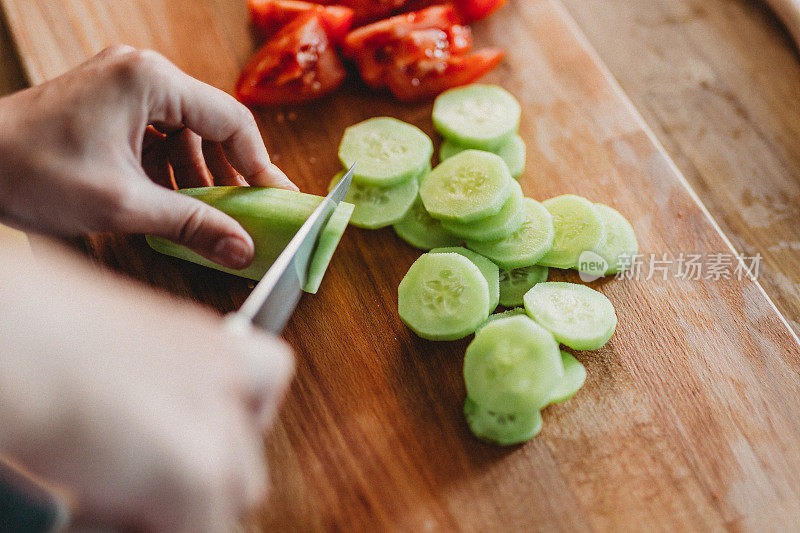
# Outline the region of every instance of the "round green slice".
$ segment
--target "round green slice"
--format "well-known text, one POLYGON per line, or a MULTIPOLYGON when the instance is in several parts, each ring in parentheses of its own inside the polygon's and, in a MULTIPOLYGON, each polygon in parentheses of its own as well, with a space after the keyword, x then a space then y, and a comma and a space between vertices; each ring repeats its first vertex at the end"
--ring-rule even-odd
POLYGON ((417 127, 390 117, 377 117, 362 122, 346 129, 339 148, 339 158, 345 168, 349 168, 356 163, 352 182, 365 185, 386 186, 394 185, 419 174, 429 165, 433 150, 433 144, 429 137, 417 127))
POLYGON ((507 166, 500 157, 492 153, 476 150, 467 150, 442 162, 423 179, 420 189, 420 196, 425 207, 432 217, 442 220, 448 220, 469 223, 497 214, 511 195, 514 182, 509 173, 507 166))
POLYGON ((497 214, 468 224, 452 221, 442 221, 443 227, 449 232, 465 239, 485 241, 502 239, 508 237, 519 228, 525 220, 526 213, 523 193, 519 183, 513 182, 512 192, 509 198, 497 214))
POLYGON ((550 404, 561 403, 573 397, 585 382, 587 375, 585 367, 571 354, 564 351, 560 351, 564 368, 564 375, 561 381, 557 383, 554 389, 551 393, 551 398, 548 403, 550 404))
MULTIPOLYGON (((501 157, 506 163, 509 168, 511 176, 516 179, 520 177, 524 171, 526 159, 526 146, 522 138, 516 133, 511 139, 496 150, 491 151, 501 157)), ((459 144, 451 139, 445 139, 440 146, 439 155, 440 162, 463 151, 474 147, 459 144)))
POLYGON ((464 256, 454 253, 430 254, 421 255, 411 267, 401 282, 398 289, 398 309, 401 320, 421 337, 431 340, 456 340, 471 334, 481 325, 488 315, 489 301, 489 293, 488 284, 483 274, 475 264, 464 256))
POLYGON ((525 316, 513 316, 494 321, 484 326, 467 348, 464 363, 464 375, 467 394, 482 406, 497 412, 515 413, 536 410, 547 404, 553 388, 563 377, 563 365, 557 344, 551 333, 525 316))
POLYGON ((554 236, 554 229, 551 215, 543 205, 530 198, 525 198, 526 217, 521 227, 507 238, 494 241, 483 241, 467 240, 467 247, 489 258, 502 268, 509 269, 519 268, 536 264, 551 248, 554 236))
POLYGON ((442 247, 430 250, 430 253, 456 253, 462 255, 470 260, 480 269, 487 281, 489 290, 489 308, 487 311, 487 315, 497 307, 499 303, 499 269, 492 261, 477 253, 462 247, 442 247))
POLYGON ((468 426, 475 437, 489 443, 501 446, 510 446, 528 441, 540 432, 543 424, 542 416, 539 410, 532 410, 515 413, 501 413, 484 408, 467 396, 464 406, 464 413, 468 426))
POLYGON ((482 325, 476 330, 476 333, 480 331, 483 327, 494 321, 515 316, 523 315, 527 316, 527 312, 525 311, 524 307, 516 307, 518 308, 508 309, 502 312, 496 313, 489 315, 482 325))
POLYGON ((638 245, 634 230, 629 221, 616 210, 604 204, 594 204, 595 208, 603 221, 606 229, 605 239, 595 251, 605 260, 608 267, 605 274, 612 274, 627 270, 631 266, 634 257, 638 251, 638 245))
POLYGON ((428 250, 439 247, 459 246, 463 240, 446 231, 442 226, 440 221, 431 217, 425 209, 420 199, 417 198, 404 218, 393 226, 398 236, 412 246, 424 250, 428 250))
POLYGON ((584 285, 562 282, 544 282, 536 285, 528 291, 524 297, 524 305, 530 317, 547 330, 561 343, 576 350, 593 350, 602 347, 612 336, 616 328, 617 318, 613 305, 603 294, 584 285))
POLYGON ((573 195, 563 195, 546 200, 542 203, 552 216, 555 234, 551 250, 540 259, 539 263, 543 265, 563 269, 576 267, 582 252, 596 250, 606 238, 605 225, 598 211, 591 202, 579 196, 573 195))
POLYGON ((500 269, 500 304, 507 307, 513 307, 523 305, 523 299, 528 290, 538 283, 545 282, 548 276, 549 270, 547 267, 536 265, 514 269, 500 269))
MULTIPOLYGON (((416 177, 412 177, 401 183, 387 187, 368 185, 353 182, 344 200, 352 203, 355 207, 350 223, 355 226, 367 229, 376 229, 388 226, 396 223, 403 219, 418 196, 419 184, 416 177)), ((332 180, 329 186, 330 191, 345 173, 340 171, 332 180)))
POLYGON ((434 126, 443 136, 464 145, 484 150, 496 150, 511 139, 518 129, 521 115, 521 107, 515 98, 506 90, 498 86, 477 84, 451 89, 438 96, 435 100, 432 115, 434 126))

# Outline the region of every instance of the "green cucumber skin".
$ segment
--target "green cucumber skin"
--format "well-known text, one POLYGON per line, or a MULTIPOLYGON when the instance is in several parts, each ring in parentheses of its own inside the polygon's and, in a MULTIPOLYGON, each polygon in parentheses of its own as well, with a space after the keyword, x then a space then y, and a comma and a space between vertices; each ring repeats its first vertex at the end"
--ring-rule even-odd
POLYGON ((399 238, 414 247, 423 250, 430 250, 434 248, 460 246, 462 239, 453 236, 442 227, 441 222, 429 216, 421 201, 418 197, 404 218, 394 225, 394 229, 399 238))
POLYGON ((316 249, 310 263, 307 280, 303 290, 311 294, 316 294, 320 287, 329 264, 347 227, 355 207, 351 203, 340 202, 321 233, 316 249))
POLYGON ((524 307, 515 307, 517 308, 507 309, 507 310, 489 315, 482 325, 476 330, 476 334, 481 331, 482 328, 491 323, 497 320, 500 320, 505 318, 509 318, 514 316, 527 315, 524 307))
MULTIPOLYGON (((526 161, 526 146, 522 138, 516 133, 509 141, 496 150, 491 152, 501 157, 506 163, 513 178, 518 179, 524 172, 526 161)), ((440 146, 439 155, 440 162, 463 151, 476 148, 474 146, 464 145, 458 143, 450 139, 445 139, 440 146)))
POLYGON ((497 214, 468 224, 443 220, 442 225, 446 231, 466 240, 487 242, 504 239, 511 235, 521 227, 525 220, 526 214, 524 195, 519 184, 514 182, 512 186, 512 192, 509 198, 497 214))
POLYGON ((564 368, 564 376, 561 382, 556 386, 551 394, 551 398, 549 401, 549 405, 565 402, 573 397, 584 384, 587 376, 586 368, 571 354, 562 350, 560 352, 564 368))
MULTIPOLYGON (((238 276, 259 281, 297 231, 324 198, 291 190, 260 187, 238 187, 228 186, 187 189, 178 191, 198 199, 226 213, 239 222, 252 237, 255 245, 255 256, 250 266, 241 270, 233 270, 217 264, 184 247, 162 238, 148 235, 146 239, 149 245, 158 252, 238 276)), ((349 218, 353 205, 341 202, 331 220, 339 220, 343 217, 349 218)), ((316 269, 326 270, 330 258, 312 258, 316 269)), ((318 276, 318 270, 309 272, 309 277, 318 276)), ((327 226, 322 232, 332 235, 327 226)))
POLYGON ((621 259, 624 253, 626 259, 632 262, 633 257, 638 251, 638 245, 634 230, 629 221, 618 211, 604 204, 595 203, 595 208, 606 225, 606 238, 596 251, 606 261, 608 268, 604 274, 608 275, 615 274, 630 268, 630 263, 624 265, 621 259))
POLYGON ((489 259, 477 253, 462 247, 441 247, 432 249, 431 248, 430 253, 456 253, 465 257, 471 261, 480 269, 487 281, 489 289, 489 307, 487 314, 494 310, 498 306, 500 297, 499 276, 499 268, 489 259))

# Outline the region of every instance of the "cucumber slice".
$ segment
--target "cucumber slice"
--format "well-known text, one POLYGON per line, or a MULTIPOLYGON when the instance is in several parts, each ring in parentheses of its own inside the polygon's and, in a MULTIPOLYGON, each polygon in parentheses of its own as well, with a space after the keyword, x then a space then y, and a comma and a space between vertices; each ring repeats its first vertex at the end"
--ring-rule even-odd
POLYGON ((457 246, 461 244, 461 240, 443 229, 441 222, 431 217, 425 209, 421 199, 417 198, 406 215, 401 221, 394 225, 394 229, 398 236, 412 246, 424 250, 440 247, 457 246))
POLYGON ((629 221, 616 210, 604 204, 594 204, 595 208, 599 214, 605 225, 606 231, 605 239, 595 251, 605 260, 608 267, 605 274, 612 274, 627 270, 631 266, 634 256, 638 251, 638 245, 634 231, 629 221))
POLYGON ((571 354, 562 350, 560 353, 564 367, 564 376, 561 381, 557 383, 551 394, 551 398, 548 403, 551 404, 561 403, 573 397, 585 382, 587 374, 584 366, 571 354))
MULTIPOLYGON (((516 133, 510 140, 492 152, 501 157, 506 163, 509 168, 511 176, 516 179, 520 177, 524 170, 526 159, 526 146, 522 138, 516 133)), ((445 139, 440 146, 439 155, 440 162, 463 151, 474 147, 460 144, 450 139, 445 139)))
POLYGON ((527 316, 527 313, 523 307, 516 307, 518 308, 509 309, 502 312, 491 314, 487 318, 476 331, 476 335, 484 326, 494 321, 515 316, 523 315, 527 316))
POLYGON ((397 184, 419 174, 429 165, 433 152, 433 144, 429 137, 417 127, 390 117, 377 117, 362 122, 346 129, 339 148, 339 158, 345 168, 349 168, 357 162, 352 181, 363 185, 388 186, 397 184))
MULTIPOLYGON (((289 190, 258 187, 237 187, 227 186, 188 189, 178 191, 196 198, 228 214, 240 223, 253 239, 255 246, 254 260, 248 268, 241 270, 232 270, 212 262, 190 250, 165 239, 148 235, 145 240, 156 251, 228 273, 259 281, 297 231, 323 199, 321 197, 289 190)), ((346 226, 353 206, 343 202, 335 210, 321 235, 320 242, 311 263, 308 281, 304 289, 308 292, 316 292, 333 253, 346 226)))
POLYGON ((510 270, 506 269, 500 269, 500 304, 507 307, 513 307, 523 305, 523 299, 528 290, 538 283, 544 282, 547 280, 549 269, 543 266, 533 265, 510 270))
POLYGON ((579 196, 571 195, 563 195, 546 200, 542 203, 552 216, 555 235, 551 250, 540 259, 539 263, 546 266, 561 268, 572 268, 577 266, 581 253, 597 249, 606 237, 605 226, 598 211, 591 202, 579 196))
POLYGON ((530 198, 524 198, 526 218, 520 228, 507 238, 494 241, 481 241, 467 240, 467 247, 489 258, 502 268, 509 269, 519 268, 536 264, 551 248, 554 236, 554 230, 551 215, 543 205, 530 198))
POLYGON ((442 162, 421 182, 420 196, 426 208, 432 217, 442 220, 452 220, 464 223, 469 223, 498 213, 511 195, 514 181, 509 174, 508 168, 499 156, 488 152, 473 150, 467 150, 442 162))
POLYGON ((499 269, 492 261, 477 253, 462 247, 443 247, 432 249, 429 253, 456 253, 462 255, 473 262, 482 272, 487 281, 489 292, 489 307, 487 314, 496 308, 499 303, 499 269))
POLYGON ((465 239, 485 241, 502 239, 508 237, 522 225, 526 215, 523 192, 519 184, 514 182, 512 188, 512 192, 509 198, 497 214, 466 224, 453 221, 442 221, 442 225, 448 232, 465 239))
POLYGON ((518 130, 521 116, 521 107, 515 98, 503 88, 491 85, 474 84, 446 91, 437 97, 434 104, 432 115, 434 126, 443 136, 464 145, 491 151, 499 149, 503 144, 509 141, 518 130))
POLYGON ((535 285, 524 297, 524 305, 529 315, 538 323, 553 334, 560 343, 577 350, 593 350, 602 347, 613 335, 617 322, 617 318, 613 305, 603 294, 584 285, 562 282, 545 282, 535 285))
POLYGON ((464 363, 464 377, 468 396, 486 408, 497 412, 514 413, 536 410, 544 406, 550 398, 552 389, 563 377, 563 365, 557 344, 551 333, 526 316, 515 316, 491 322, 482 328, 467 348, 464 363))
MULTIPOLYGON (((376 229, 392 225, 403 219, 418 195, 419 183, 416 177, 411 177, 405 181, 388 187, 361 184, 353 182, 344 200, 355 206, 350 222, 354 226, 366 229, 376 229)), ((337 184, 345 172, 340 172, 334 176, 329 186, 329 191, 337 184)))
POLYGON ((532 410, 515 413, 501 413, 484 408, 467 396, 464 406, 464 413, 468 426, 475 437, 488 443, 503 446, 509 446, 522 443, 531 439, 540 432, 543 424, 542 416, 539 410, 532 410))
POLYGON ((430 254, 423 255, 415 261, 401 282, 398 289, 398 309, 401 320, 421 337, 431 340, 455 340, 472 334, 488 315, 489 303, 489 291, 486 279, 477 266, 464 256, 454 253, 430 254))

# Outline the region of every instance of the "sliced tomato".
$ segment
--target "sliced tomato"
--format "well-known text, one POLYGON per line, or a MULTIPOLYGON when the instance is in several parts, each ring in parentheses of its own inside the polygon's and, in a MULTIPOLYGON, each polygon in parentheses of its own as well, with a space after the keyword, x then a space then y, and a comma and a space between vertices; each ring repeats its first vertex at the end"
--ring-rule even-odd
POLYGON ((403 11, 406 5, 411 0, 319 0, 319 3, 326 4, 339 4, 344 5, 352 9, 355 14, 355 24, 360 25, 365 24, 379 20, 398 12, 403 11))
POLYGON ((466 21, 470 22, 480 20, 487 17, 502 6, 506 0, 453 0, 459 10, 464 17, 466 21))
POLYGON ((450 88, 472 83, 496 67, 502 60, 505 54, 503 50, 495 48, 487 48, 462 56, 451 56, 444 62, 439 61, 419 62, 411 66, 403 68, 391 68, 387 74, 387 83, 390 90, 395 97, 402 101, 413 101, 431 98, 450 88))
POLYGON ((316 99, 338 88, 345 79, 346 73, 317 13, 309 12, 300 15, 284 27, 258 51, 245 67, 236 85, 236 96, 243 104, 260 106, 294 104, 316 99))
POLYGON ((297 0, 249 0, 248 5, 252 23, 257 32, 265 38, 269 38, 299 15, 314 12, 319 15, 321 22, 332 41, 337 43, 341 42, 353 25, 354 13, 351 8, 340 5, 325 5, 297 0))

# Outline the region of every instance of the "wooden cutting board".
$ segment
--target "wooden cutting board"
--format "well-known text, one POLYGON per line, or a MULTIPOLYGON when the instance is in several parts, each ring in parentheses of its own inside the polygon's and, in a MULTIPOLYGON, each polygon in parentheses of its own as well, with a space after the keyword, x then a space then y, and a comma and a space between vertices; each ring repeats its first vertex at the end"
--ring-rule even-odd
MULTIPOLYGON (((275 431, 266 439, 274 491, 251 521, 255 529, 304 530, 513 530, 792 529, 800 518, 800 352, 796 339, 756 282, 736 275, 734 262, 720 279, 705 278, 734 251, 557 0, 512 0, 495 16, 475 26, 479 42, 506 47, 509 59, 488 79, 509 88, 524 105, 521 133, 529 148, 528 168, 521 181, 526 194, 540 200, 569 191, 616 207, 633 222, 646 261, 637 280, 603 280, 592 284, 616 304, 619 330, 604 350, 577 354, 588 370, 587 384, 572 401, 544 410, 544 430, 530 444, 499 450, 471 438, 461 413, 464 391, 460 365, 467 342, 437 343, 417 339, 400 323, 396 311, 396 285, 419 253, 395 238, 392 231, 348 230, 318 296, 305 296, 285 335, 298 354, 299 373, 275 431), (679 255, 704 254, 700 280, 676 275, 679 255), (660 263, 650 277, 650 255, 675 261, 664 275, 660 263)), ((253 48, 243 0, 1 0, 29 77, 34 84, 52 78, 110 44, 120 42, 161 51, 192 75, 228 91, 253 48)), ((354 82, 334 97, 303 108, 257 113, 265 140, 277 163, 307 192, 322 193, 338 166, 335 149, 345 126, 375 115, 391 115, 412 122, 431 134, 430 105, 401 105, 354 82)), ((152 253, 141 237, 101 236, 88 239, 83 246, 90 257, 157 287, 226 312, 238 307, 248 292, 248 282, 152 253)), ((573 274, 555 273, 551 278, 577 280, 573 274)))

